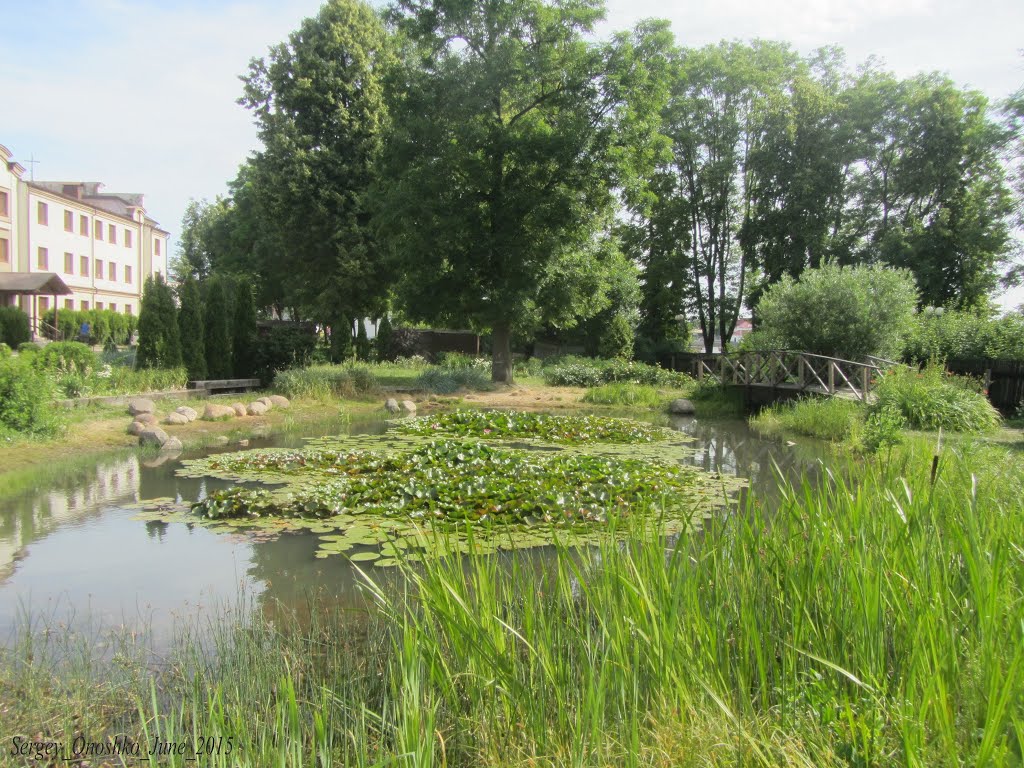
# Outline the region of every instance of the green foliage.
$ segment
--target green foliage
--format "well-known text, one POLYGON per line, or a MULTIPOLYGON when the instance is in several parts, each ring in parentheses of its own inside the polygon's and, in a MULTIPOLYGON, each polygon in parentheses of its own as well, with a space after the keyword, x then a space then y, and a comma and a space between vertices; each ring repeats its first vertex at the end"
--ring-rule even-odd
POLYGON ((911 325, 903 350, 904 359, 921 362, 934 359, 945 360, 960 358, 989 358, 1024 361, 1024 315, 1017 313, 994 318, 989 318, 974 312, 947 310, 940 313, 925 310, 917 315, 911 325))
POLYGON ((290 368, 277 373, 273 381, 273 386, 276 391, 290 398, 328 399, 333 398, 351 398, 374 394, 379 391, 379 385, 372 371, 365 366, 347 365, 316 365, 303 368, 290 368))
POLYGON ((336 318, 335 322, 331 325, 330 340, 330 357, 332 362, 341 363, 352 360, 354 353, 354 348, 350 318, 343 315, 336 318))
MULTIPOLYGON (((106 309, 81 311, 62 309, 56 315, 56 326, 64 341, 79 340, 82 323, 89 323, 89 332, 88 343, 92 345, 106 345, 110 344, 125 345, 129 343, 129 338, 137 323, 136 317, 106 309)), ((54 327, 55 313, 51 308, 44 313, 42 321, 54 327)))
POLYGON ((689 397, 695 408, 695 414, 698 418, 715 419, 741 418, 747 413, 742 391, 736 387, 725 387, 705 381, 694 387, 690 392, 689 397))
POLYGON ((906 426, 906 420, 902 413, 891 406, 887 406, 873 411, 869 414, 859 435, 859 443, 861 448, 869 453, 875 453, 884 448, 890 449, 905 442, 905 435, 903 431, 906 426))
POLYGON ((616 312, 612 317, 603 331, 599 341, 598 352, 601 358, 617 358, 629 361, 633 357, 634 335, 634 330, 627 316, 620 312, 616 312))
POLYGON ((198 285, 194 279, 186 279, 179 288, 180 302, 180 310, 178 316, 178 324, 182 350, 183 363, 191 380, 207 380, 207 365, 205 347, 205 332, 203 314, 203 306, 198 285))
POLYGON ((836 442, 846 441, 859 432, 865 418, 865 407, 857 401, 836 397, 823 398, 810 397, 786 403, 782 403, 764 408, 750 419, 751 426, 764 435, 779 438, 789 435, 801 435, 836 442))
POLYGON ((393 331, 391 321, 389 317, 386 315, 380 319, 375 337, 373 343, 378 361, 385 361, 393 359, 392 350, 392 341, 393 331))
POLYGON ((662 408, 667 400, 657 389, 651 386, 628 383, 610 383, 589 388, 584 394, 582 401, 587 403, 648 408, 662 408))
POLYGON ((366 333, 365 322, 363 318, 357 319, 357 332, 354 346, 356 358, 361 361, 365 361, 369 360, 371 345, 366 333))
POLYGON ((50 378, 34 366, 32 358, 24 359, 19 356, 0 359, 0 429, 22 435, 49 437, 55 435, 63 426, 58 412, 53 406, 54 387, 50 378))
POLYGON ((257 345, 257 375, 265 384, 273 381, 277 372, 308 365, 312 361, 317 340, 313 325, 295 324, 271 324, 265 333, 260 334, 257 345))
POLYGON ((171 290, 161 275, 147 278, 144 286, 141 309, 138 324, 139 340, 136 362, 137 368, 176 368, 182 365, 181 345, 177 319, 177 311, 171 290))
POLYGON ((546 442, 569 444, 604 443, 645 443, 666 440, 667 430, 636 421, 587 415, 553 415, 529 412, 457 410, 399 422, 393 429, 400 434, 481 438, 494 440, 535 438, 546 442))
POLYGON ((98 368, 98 357, 88 346, 82 343, 73 341, 51 342, 33 356, 32 365, 36 370, 56 374, 78 373, 86 376, 98 368))
POLYGON ((693 379, 686 374, 673 372, 659 367, 634 361, 626 361, 619 359, 608 360, 566 356, 550 360, 543 369, 544 382, 550 386, 594 387, 602 384, 616 382, 627 382, 638 384, 683 388, 693 384, 693 379))
POLYGON ((205 287, 205 295, 203 324, 205 336, 204 341, 206 360, 207 376, 212 379, 227 379, 232 377, 232 350, 229 326, 229 310, 225 282, 220 279, 211 279, 205 287))
POLYGON ((255 375, 257 364, 256 338, 257 332, 256 310, 251 285, 243 280, 239 280, 236 285, 233 320, 231 326, 232 334, 233 376, 240 378, 248 378, 255 375))
POLYGON ((13 353, 10 347, 5 342, 0 342, 0 360, 2 360, 11 357, 13 353))
POLYGON ((9 306, 0 306, 0 341, 11 347, 16 347, 30 340, 31 336, 28 315, 17 307, 8 305, 9 306))
POLYGON ((487 372, 479 367, 461 367, 429 366, 420 374, 415 383, 415 387, 420 390, 437 394, 452 394, 461 390, 476 391, 490 389, 491 382, 487 372))
POLYGON ((982 432, 994 429, 1000 422, 1000 416, 973 380, 946 374, 942 366, 930 364, 920 371, 906 368, 898 368, 886 374, 874 390, 876 400, 871 409, 876 412, 888 410, 902 415, 910 428, 928 430, 942 429, 957 432, 982 432))
POLYGON ((916 302, 916 293, 912 276, 908 272, 878 267, 843 267, 827 265, 819 269, 805 270, 797 282, 787 276, 766 290, 758 306, 758 315, 764 332, 784 348, 859 361, 868 355, 887 357, 898 355, 902 347, 902 337, 911 322, 916 302))

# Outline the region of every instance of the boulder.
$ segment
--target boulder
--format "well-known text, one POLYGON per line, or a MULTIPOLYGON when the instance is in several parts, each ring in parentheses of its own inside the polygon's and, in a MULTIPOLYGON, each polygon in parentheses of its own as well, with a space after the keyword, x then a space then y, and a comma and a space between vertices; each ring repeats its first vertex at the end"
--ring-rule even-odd
POLYGON ((264 415, 269 410, 266 404, 260 400, 258 400, 249 404, 247 410, 248 414, 253 416, 264 415))
POLYGON ((171 425, 181 425, 189 423, 189 419, 183 414, 176 412, 171 412, 164 420, 164 424, 171 425))
POLYGON ((144 412, 134 416, 134 420, 145 425, 157 424, 157 418, 154 413, 144 412))
POLYGON ((230 406, 234 411, 236 416, 243 417, 247 415, 246 406, 241 403, 234 403, 230 406))
POLYGON ((273 406, 283 408, 290 408, 290 401, 286 397, 279 395, 271 395, 267 398, 273 406))
POLYGON ((180 406, 175 409, 175 413, 185 416, 189 422, 194 421, 198 416, 197 411, 190 407, 186 406, 180 406))
POLYGON ((229 444, 229 438, 224 435, 219 435, 213 439, 212 444, 218 446, 223 446, 229 444))
POLYGON ((206 404, 202 417, 205 420, 217 420, 227 418, 232 418, 236 415, 234 410, 231 406, 216 404, 206 404))
POLYGON ((400 404, 401 409, 403 413, 410 415, 414 415, 417 410, 416 404, 410 400, 403 400, 400 404))
POLYGON ((127 430, 128 434, 132 435, 137 436, 145 429, 147 425, 141 422, 137 421, 133 421, 129 426, 127 430))
POLYGON ((268 396, 264 396, 259 398, 254 402, 259 402, 265 404, 268 410, 273 409, 274 405, 273 401, 268 396))
POLYGON ((394 398, 390 398, 385 401, 384 408, 390 413, 398 413, 400 409, 398 402, 394 398))
POLYGON ((166 432, 158 427, 150 426, 143 429, 139 434, 139 445, 146 447, 154 446, 158 447, 162 446, 168 441, 169 437, 166 432))
POLYGON ((183 450, 183 446, 179 438, 171 436, 160 446, 161 452, 180 452, 183 450))
POLYGON ((251 444, 250 443, 249 439, 242 438, 244 439, 238 439, 237 444, 241 447, 247 447, 251 444))
POLYGON ((672 400, 669 406, 669 412, 673 414, 682 415, 691 415, 695 413, 695 408, 691 401, 683 398, 672 400))
POLYGON ((128 413, 133 416, 145 413, 154 413, 156 409, 155 403, 152 400, 143 398, 135 398, 130 400, 128 406, 128 413))

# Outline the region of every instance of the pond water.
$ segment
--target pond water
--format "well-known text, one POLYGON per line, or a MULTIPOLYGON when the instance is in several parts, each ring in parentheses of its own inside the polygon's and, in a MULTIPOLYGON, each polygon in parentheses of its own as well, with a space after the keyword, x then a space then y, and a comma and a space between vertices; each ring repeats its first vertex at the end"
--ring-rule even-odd
MULTIPOLYGON (((193 502, 215 489, 230 486, 227 481, 178 477, 179 460, 239 449, 238 445, 182 455, 163 463, 127 452, 103 458, 86 466, 47 467, 29 490, 0 500, 0 644, 12 644, 22 630, 72 627, 76 632, 101 634, 108 630, 135 632, 153 649, 165 646, 181 623, 193 625, 257 606, 270 611, 281 605, 298 607, 313 597, 343 607, 364 605, 359 572, 346 558, 315 559, 319 539, 309 532, 289 533, 268 541, 214 532, 200 526, 137 520, 134 505, 145 500, 170 497, 193 502)), ((748 478, 751 486, 770 493, 777 470, 796 478, 814 471, 818 452, 812 447, 785 445, 760 439, 741 421, 706 421, 678 417, 672 427, 694 438, 693 451, 683 460, 709 471, 748 478)), ((321 436, 322 430, 251 440, 250 447, 301 447, 306 437, 321 436)), ((354 422, 347 428, 351 434, 384 432, 385 421, 354 422)), ((374 579, 385 589, 401 577, 397 569, 374 569, 374 579)))

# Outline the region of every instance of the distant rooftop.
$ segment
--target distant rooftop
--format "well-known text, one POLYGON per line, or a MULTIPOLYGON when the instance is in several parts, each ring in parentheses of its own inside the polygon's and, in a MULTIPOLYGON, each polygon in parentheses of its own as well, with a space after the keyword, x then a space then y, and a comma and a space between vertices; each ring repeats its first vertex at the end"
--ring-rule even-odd
POLYGON ((128 218, 133 218, 133 212, 137 209, 144 209, 144 195, 139 193, 102 192, 103 183, 94 181, 33 181, 29 185, 60 195, 84 202, 112 213, 128 218))

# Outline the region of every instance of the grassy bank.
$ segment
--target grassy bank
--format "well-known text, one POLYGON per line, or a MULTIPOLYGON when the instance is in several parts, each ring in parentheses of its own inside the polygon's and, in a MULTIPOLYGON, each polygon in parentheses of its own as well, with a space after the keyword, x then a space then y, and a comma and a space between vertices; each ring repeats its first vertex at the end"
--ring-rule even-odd
MULTIPOLYGON (((1006 450, 975 444, 944 453, 932 478, 932 443, 915 440, 892 451, 888 461, 835 466, 826 488, 784 487, 779 508, 769 510, 752 494, 746 509, 669 543, 636 528, 631 545, 607 545, 592 558, 561 547, 545 569, 525 559, 477 557, 467 564, 434 560, 409 571, 409 594, 380 593, 374 616, 312 612, 310 621, 293 621, 269 609, 217 630, 210 648, 187 636, 156 675, 129 644, 109 664, 80 653, 60 664, 62 633, 27 635, 0 663, 0 693, 5 739, 40 732, 69 742, 74 733, 124 733, 138 739, 194 740, 198 735, 231 738, 232 753, 211 756, 208 765, 800 765, 1020 765, 1024 731, 1024 526, 1020 513, 1024 469, 1006 450)), ((187 765, 176 755, 164 765, 187 765)))

